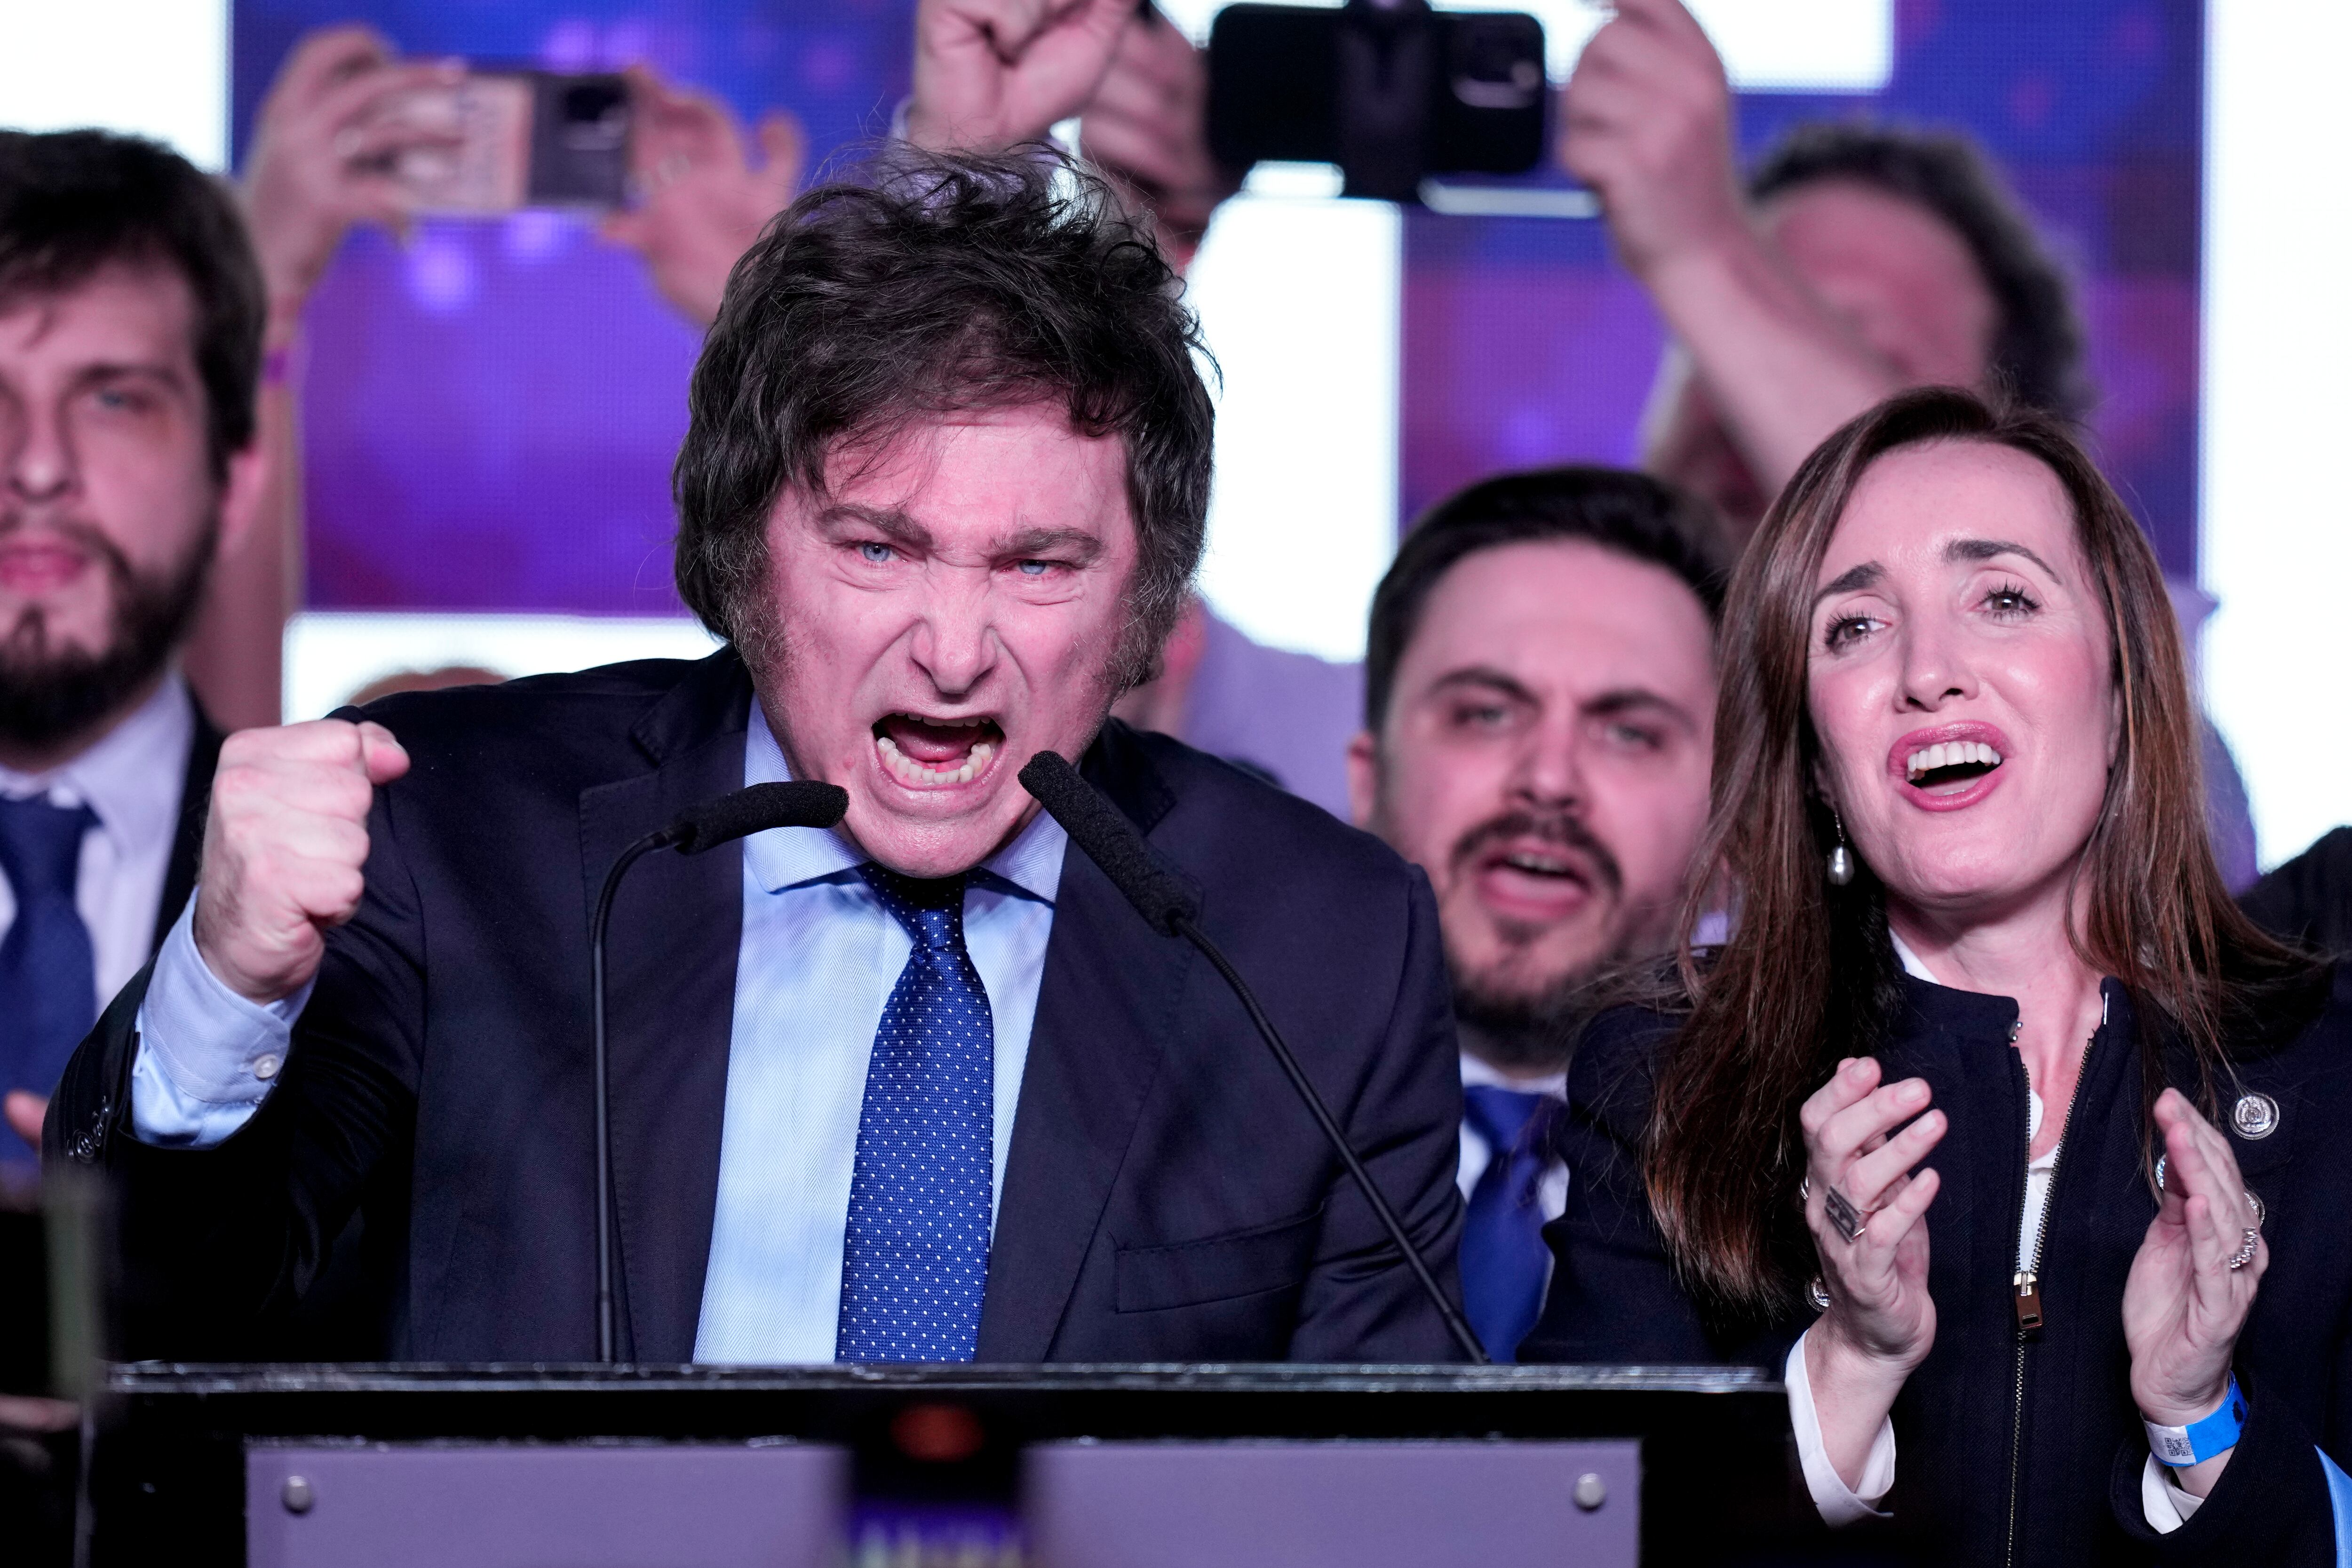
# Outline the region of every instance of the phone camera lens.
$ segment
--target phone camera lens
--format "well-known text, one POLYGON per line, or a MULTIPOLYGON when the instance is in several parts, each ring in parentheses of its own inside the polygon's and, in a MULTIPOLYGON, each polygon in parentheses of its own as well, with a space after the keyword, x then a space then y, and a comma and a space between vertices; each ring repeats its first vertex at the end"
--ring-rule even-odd
POLYGON ((1538 101, 1543 84, 1540 34, 1513 24, 1516 19, 1464 16, 1454 23, 1451 88, 1458 100, 1470 108, 1490 110, 1525 110, 1538 101))
POLYGON ((628 102, 625 89, 616 84, 588 82, 570 86, 562 93, 561 109, 563 144, 572 152, 602 153, 617 150, 625 142, 628 121, 628 102))

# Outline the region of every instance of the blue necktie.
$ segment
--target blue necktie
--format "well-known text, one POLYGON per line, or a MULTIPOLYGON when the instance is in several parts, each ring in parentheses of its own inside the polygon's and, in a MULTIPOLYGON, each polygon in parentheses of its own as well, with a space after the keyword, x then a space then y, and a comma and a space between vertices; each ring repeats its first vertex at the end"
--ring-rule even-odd
POLYGON ((1549 1255, 1540 1235, 1544 1221, 1539 1202, 1540 1179, 1550 1157, 1548 1136, 1556 1100, 1483 1084, 1464 1089, 1465 1121, 1488 1145, 1491 1155, 1472 1193, 1458 1256, 1467 1317, 1494 1362, 1509 1362, 1539 1317, 1549 1255))
MULTIPOLYGON (((76 905, 81 840, 98 820, 87 806, 63 807, 35 798, 0 798, 0 874, 5 874, 16 908, 0 951, 0 1089, 27 1089, 46 1097, 53 1090, 73 1049, 89 1029, 96 1016, 95 968, 91 936, 76 905)), ((5 1157, 31 1156, 12 1134, 0 1141, 5 1157)))
POLYGON ((913 938, 913 951, 885 1006, 866 1080, 845 1235, 836 1359, 845 1362, 969 1362, 975 1358, 990 1242, 993 1142, 993 1034, 990 1001, 965 947, 962 924, 965 879, 915 880, 870 864, 861 871, 883 904, 913 938))

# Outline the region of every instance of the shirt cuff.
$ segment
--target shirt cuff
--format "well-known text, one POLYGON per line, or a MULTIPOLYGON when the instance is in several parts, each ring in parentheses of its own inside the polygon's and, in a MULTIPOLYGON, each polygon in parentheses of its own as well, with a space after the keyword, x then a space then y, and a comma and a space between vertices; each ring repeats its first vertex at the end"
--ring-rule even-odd
POLYGON ((2168 1533, 2181 1527, 2191 1518, 2205 1500, 2177 1486, 2171 1473, 2150 1453, 2146 1461, 2140 1484, 2144 1517, 2149 1527, 2159 1533, 2168 1533))
POLYGON ((194 896, 160 949, 138 1016, 138 1049, 132 1073, 132 1128, 141 1141, 173 1146, 209 1147, 234 1132, 263 1100, 283 1069, 294 1023, 309 1001, 316 979, 278 1002, 260 1005, 236 994, 214 975, 194 945, 193 927, 194 896))
POLYGON ((1792 1427, 1808 1490, 1823 1521, 1832 1528, 1841 1528, 1866 1519, 1891 1517, 1878 1506, 1891 1489, 1895 1478, 1895 1441, 1891 1418, 1884 1419, 1871 1445, 1857 1488, 1848 1488, 1828 1458, 1810 1385, 1804 1357, 1805 1336, 1801 1336, 1790 1351, 1783 1369, 1792 1427))

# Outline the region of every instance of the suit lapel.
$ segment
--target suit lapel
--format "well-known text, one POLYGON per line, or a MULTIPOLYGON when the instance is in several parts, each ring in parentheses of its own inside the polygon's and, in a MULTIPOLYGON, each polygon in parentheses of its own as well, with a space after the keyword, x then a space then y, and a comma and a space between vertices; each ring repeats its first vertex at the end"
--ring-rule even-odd
MULTIPOLYGON (((1071 850, 1064 863, 992 1247, 978 1348, 982 1363, 1036 1363, 1045 1359, 1104 1211, 1165 1050, 1176 1035, 1191 949, 1151 931, 1082 851, 1071 850)), ((1089 752, 1083 770, 1148 833, 1174 801, 1125 728, 1114 722, 1089 752)))
MULTIPOLYGON (((624 1359, 673 1363, 691 1360, 714 1212, 741 914, 741 847, 739 842, 694 858, 658 850, 637 862, 616 897, 607 948, 614 1180, 618 1258, 620 1345, 624 1359)), ((583 867, 589 909, 619 852, 692 804, 741 787, 751 684, 730 652, 706 662, 652 711, 632 737, 656 765, 652 772, 587 789, 581 797, 583 867)))
POLYGON ((223 732, 215 727, 190 694, 194 711, 194 732, 182 790, 179 820, 170 854, 150 953, 160 949, 194 890, 199 868, 211 787, 224 738, 223 732))

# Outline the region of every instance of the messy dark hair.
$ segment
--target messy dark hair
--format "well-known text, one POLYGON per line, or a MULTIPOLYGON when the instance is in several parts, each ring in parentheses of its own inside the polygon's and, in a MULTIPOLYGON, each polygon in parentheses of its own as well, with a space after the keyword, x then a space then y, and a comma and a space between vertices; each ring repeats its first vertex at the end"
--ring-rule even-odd
POLYGON ((184 277, 195 300, 193 351, 205 396, 209 457, 215 483, 225 480, 228 458, 250 446, 256 435, 256 407, 267 304, 260 269, 236 200, 226 184, 155 142, 94 130, 43 133, 0 132, 0 307, 14 308, 29 296, 70 291, 110 265, 169 268, 184 277))
POLYGON ((1947 225, 1963 240, 1999 309, 1990 355, 1993 382, 2010 402, 2070 419, 2084 416, 2096 398, 2084 366, 2086 333, 2067 277, 2004 182, 1976 144, 1961 135, 1862 122, 1816 122, 1799 126, 1764 155, 1749 178, 1749 196, 1759 204, 1801 187, 1835 180, 1852 181, 1917 205, 1947 225))
POLYGON ((1100 178, 1049 151, 1031 146, 993 157, 897 150, 862 182, 829 184, 802 195, 737 263, 690 384, 690 425, 674 471, 677 584, 686 603, 713 632, 739 645, 757 668, 765 655, 766 521, 785 486, 824 496, 827 459, 845 447, 872 447, 916 420, 958 411, 1046 404, 1062 406, 1077 431, 1122 440, 1139 560, 1127 590, 1128 617, 1109 674, 1118 689, 1147 679, 1182 605, 1202 551, 1212 462, 1213 408, 1193 359, 1202 347, 1178 277, 1100 178))
POLYGON ((1713 623, 1719 623, 1733 556, 1720 521, 1706 500, 1649 475, 1605 467, 1572 465, 1500 475, 1479 481, 1436 503, 1413 525, 1376 591, 1370 615, 1365 668, 1365 728, 1377 734, 1383 729, 1398 666, 1416 632, 1428 599, 1444 575, 1466 557, 1490 549, 1528 542, 1582 541, 1669 571, 1691 589, 1713 623))

